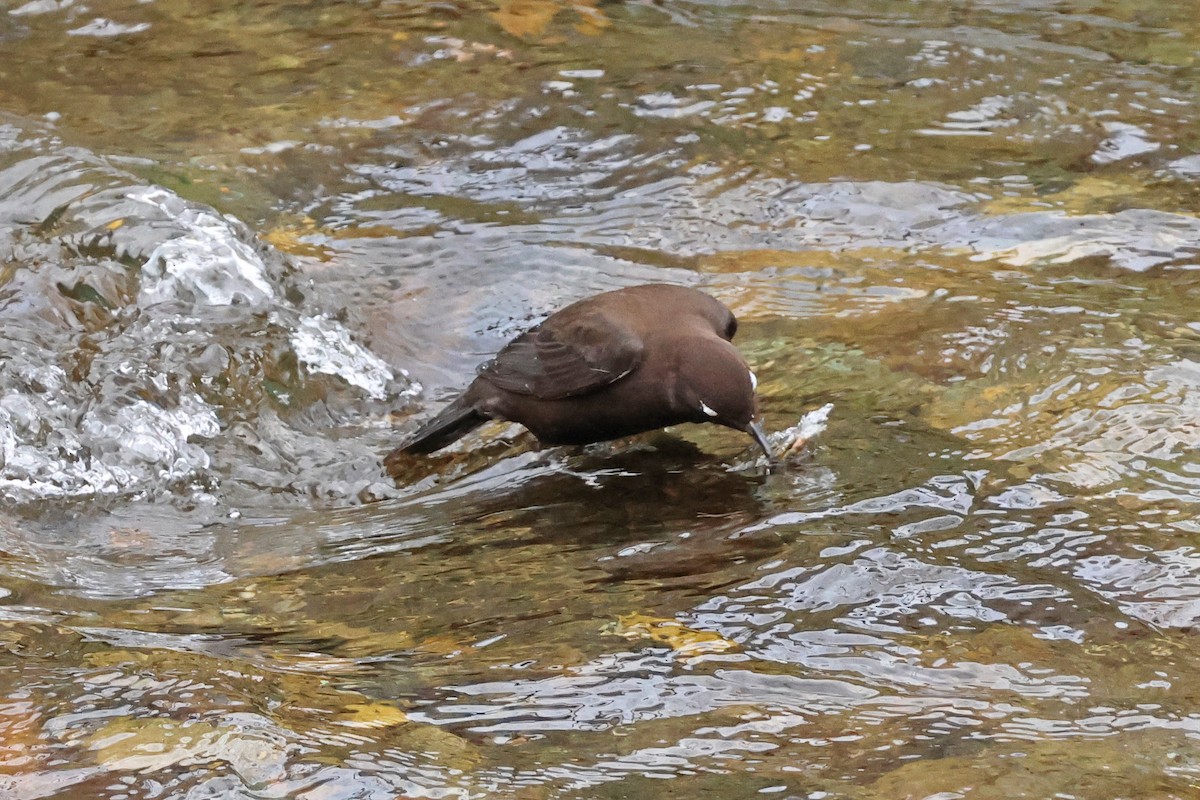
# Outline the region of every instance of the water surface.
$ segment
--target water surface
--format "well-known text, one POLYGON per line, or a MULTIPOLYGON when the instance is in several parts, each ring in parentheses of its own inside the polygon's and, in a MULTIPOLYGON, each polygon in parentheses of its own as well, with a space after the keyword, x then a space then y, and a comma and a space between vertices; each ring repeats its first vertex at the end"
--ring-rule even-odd
POLYGON ((544 0, 316 5, 33 1, 0 12, 0 794, 17 798, 462 798, 750 797, 837 798, 1194 797, 1200 784, 1200 666, 1192 639, 1200 610, 1200 318, 1200 141, 1196 134, 1198 15, 1181 3, 574 3, 544 0), (779 429, 832 402, 831 424, 793 470, 765 475, 734 433, 684 428, 613 448, 530 450, 495 428, 391 480, 380 457, 512 335, 573 298, 653 280, 699 287, 726 301, 742 319, 738 342, 757 371, 768 426, 779 429))

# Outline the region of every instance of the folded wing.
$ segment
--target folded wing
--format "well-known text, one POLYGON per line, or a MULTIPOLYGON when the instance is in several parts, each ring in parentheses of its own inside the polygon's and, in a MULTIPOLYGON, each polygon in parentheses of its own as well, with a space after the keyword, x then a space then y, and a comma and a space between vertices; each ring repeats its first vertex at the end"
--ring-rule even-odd
POLYGON ((477 374, 502 389, 547 400, 560 399, 589 393, 617 381, 637 368, 643 358, 643 343, 640 337, 626 326, 598 314, 586 314, 575 318, 564 324, 556 324, 553 319, 531 329, 509 343, 494 358, 480 366, 477 374))

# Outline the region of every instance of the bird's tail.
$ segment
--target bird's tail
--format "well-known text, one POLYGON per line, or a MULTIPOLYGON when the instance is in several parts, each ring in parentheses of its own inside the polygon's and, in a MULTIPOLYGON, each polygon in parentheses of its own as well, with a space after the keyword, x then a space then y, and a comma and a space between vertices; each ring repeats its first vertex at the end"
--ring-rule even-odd
POLYGON ((385 459, 385 463, 389 463, 402 454, 426 454, 431 453, 450 444, 485 422, 487 418, 477 412, 465 397, 459 397, 416 431, 402 444, 390 453, 385 459))

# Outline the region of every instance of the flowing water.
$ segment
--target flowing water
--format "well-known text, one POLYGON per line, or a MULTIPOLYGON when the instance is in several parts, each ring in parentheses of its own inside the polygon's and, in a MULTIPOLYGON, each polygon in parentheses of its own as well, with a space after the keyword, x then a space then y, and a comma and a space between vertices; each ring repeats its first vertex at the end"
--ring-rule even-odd
POLYGON ((0 14, 0 798, 393 800, 427 798, 1190 798, 1200 793, 1200 283, 1200 7, 1186 0, 903 2, 414 2, 190 4, 176 0, 16 0, 0 14), (830 424, 792 469, 769 475, 749 460, 745 436, 688 427, 609 448, 530 450, 493 428, 390 479, 381 457, 513 334, 573 298, 652 280, 699 286, 727 302, 742 319, 738 342, 758 373, 767 426, 777 430, 830 403, 830 424))

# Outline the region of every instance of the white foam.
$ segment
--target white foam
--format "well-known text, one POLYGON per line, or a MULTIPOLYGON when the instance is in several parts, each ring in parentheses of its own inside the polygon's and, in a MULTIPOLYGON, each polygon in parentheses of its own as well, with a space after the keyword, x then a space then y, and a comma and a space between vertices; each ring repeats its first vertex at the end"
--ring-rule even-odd
POLYGON ((106 38, 143 32, 151 27, 149 23, 122 24, 106 18, 97 18, 78 28, 68 30, 67 34, 73 36, 86 36, 106 38))
POLYGON ((142 268, 142 283, 138 299, 139 305, 146 306, 170 300, 182 300, 201 305, 224 306, 240 303, 262 305, 274 299, 276 294, 268 280, 264 263, 252 246, 238 237, 234 225, 227 219, 208 209, 189 205, 176 195, 157 187, 131 190, 128 198, 149 205, 166 214, 182 233, 165 241, 152 251, 142 268))
POLYGON ((74 5, 74 0, 33 0, 7 12, 13 16, 30 16, 51 13, 64 10, 74 5))
POLYGON ((393 373, 385 362, 352 339, 348 330, 337 321, 323 315, 301 318, 296 329, 291 334, 291 344, 299 361, 311 372, 334 375, 365 391, 375 400, 386 398, 388 383, 394 379, 393 373))
POLYGON ((121 493, 166 484, 192 476, 209 467, 209 457, 202 447, 190 441, 193 437, 212 438, 221 430, 215 410, 195 394, 183 394, 178 405, 168 409, 140 400, 114 409, 99 407, 89 410, 81 420, 77 431, 63 429, 39 430, 28 412, 34 411, 46 418, 63 405, 60 390, 27 396, 9 395, 0 409, 0 494, 19 500, 121 493))

